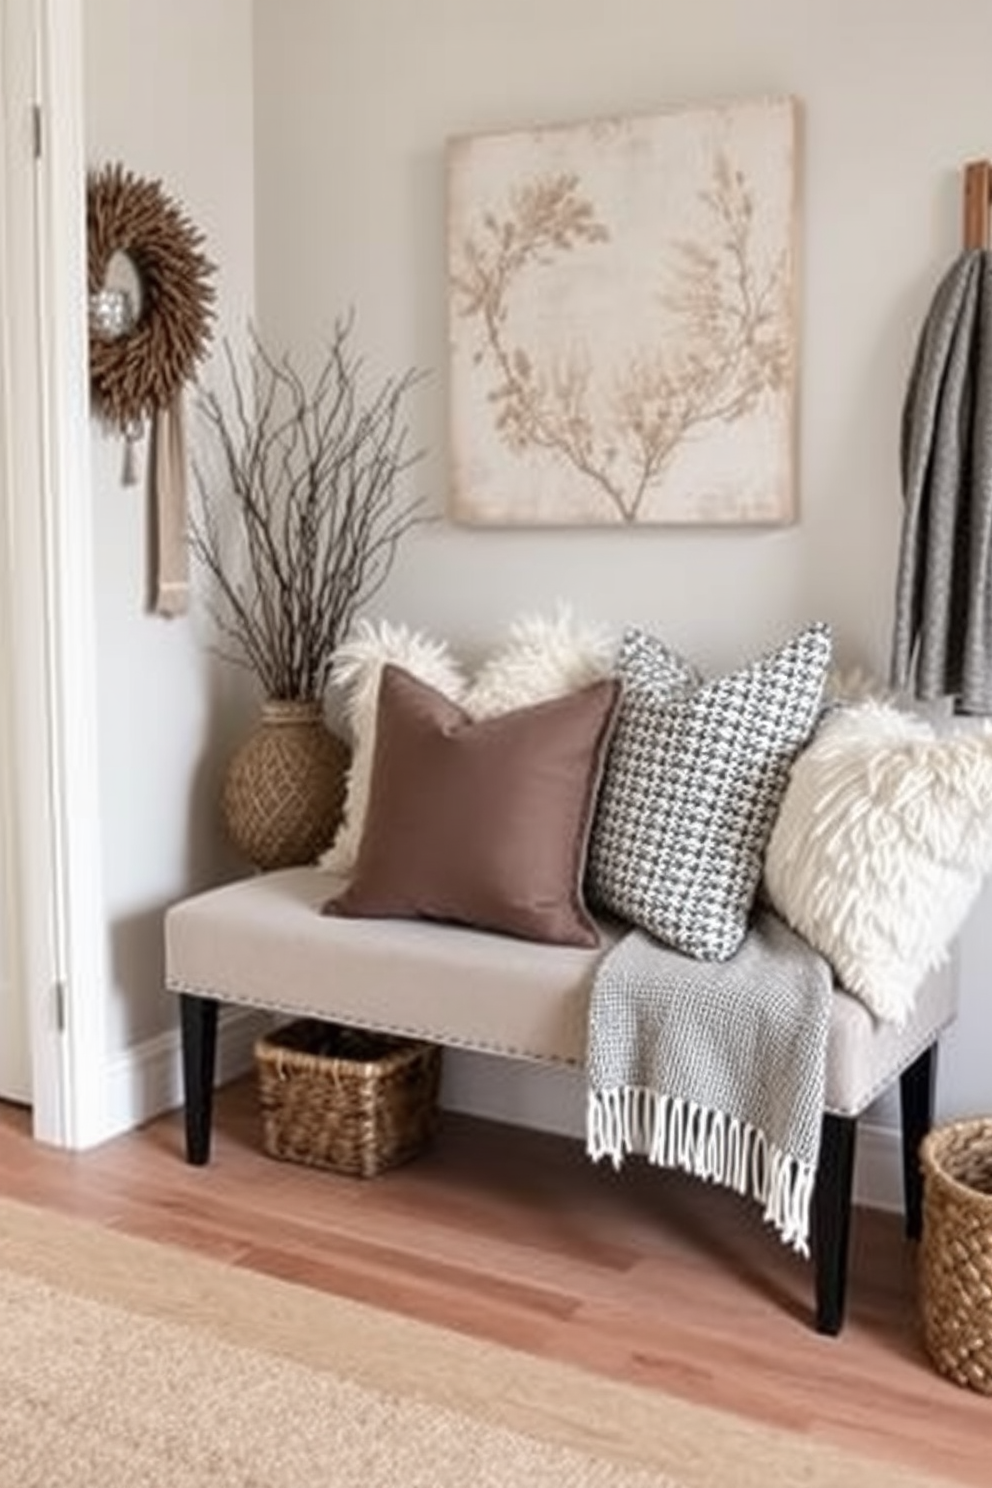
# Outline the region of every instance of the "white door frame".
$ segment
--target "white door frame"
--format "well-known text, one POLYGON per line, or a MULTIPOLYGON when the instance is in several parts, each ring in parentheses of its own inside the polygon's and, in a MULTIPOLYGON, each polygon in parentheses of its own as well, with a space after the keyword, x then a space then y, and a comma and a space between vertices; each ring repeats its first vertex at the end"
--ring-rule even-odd
MULTIPOLYGON (((38 807, 38 777, 22 778, 21 764, 36 719, 23 694, 29 660, 24 654, 22 632, 28 622, 20 591, 35 568, 30 551, 36 527, 23 494, 40 486, 36 385, 37 349, 35 294, 34 168, 30 113, 34 95, 34 19, 21 3, 0 8, 0 300, 0 561, 2 568, 0 631, 0 846, 3 858, 0 880, 0 962, 3 976, 0 1092, 6 1097, 31 1102, 33 1085, 28 1014, 25 917, 28 909, 23 859, 23 838, 38 807)), ((43 923, 34 939, 42 958, 48 943, 43 923)))
MULTIPOLYGON (((97 729, 97 662, 88 396, 82 0, 3 0, 4 25, 29 52, 29 76, 40 111, 41 153, 34 165, 36 241, 35 375, 20 395, 16 376, 7 383, 8 405, 25 440, 36 439, 35 458, 24 457, 24 468, 38 477, 15 486, 11 577, 14 741, 18 804, 15 841, 19 873, 20 967, 27 1000, 31 1046, 33 1129, 38 1139, 73 1148, 88 1147, 105 1135, 105 1005, 108 985, 105 905, 102 890, 97 729)), ((25 117, 18 113, 12 143, 33 153, 31 105, 25 117)), ((8 302, 19 286, 6 284, 8 302)))

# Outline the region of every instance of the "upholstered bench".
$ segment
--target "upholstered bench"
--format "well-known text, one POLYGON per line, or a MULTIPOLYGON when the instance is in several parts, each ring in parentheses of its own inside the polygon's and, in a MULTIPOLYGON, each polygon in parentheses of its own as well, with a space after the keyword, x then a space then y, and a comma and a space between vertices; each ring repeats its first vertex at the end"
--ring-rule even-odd
MULTIPOLYGON (((201 894, 171 907, 165 921, 166 986, 179 996, 184 1070, 186 1157, 194 1165, 209 1161, 218 1008, 222 1004, 250 1005, 288 1016, 306 1015, 511 1058, 583 1067, 588 1002, 598 951, 549 945, 423 921, 329 917, 318 912, 328 895, 328 876, 310 867, 266 873, 201 894)), ((813 1210, 816 1329, 827 1334, 840 1332, 844 1311, 857 1117, 895 1080, 900 1079, 906 1233, 919 1236, 922 1193, 916 1150, 931 1124, 937 1038, 954 1016, 954 994, 946 979, 931 979, 904 1028, 874 1021, 864 1005, 839 989, 834 994, 828 1052, 826 1107, 813 1210)))

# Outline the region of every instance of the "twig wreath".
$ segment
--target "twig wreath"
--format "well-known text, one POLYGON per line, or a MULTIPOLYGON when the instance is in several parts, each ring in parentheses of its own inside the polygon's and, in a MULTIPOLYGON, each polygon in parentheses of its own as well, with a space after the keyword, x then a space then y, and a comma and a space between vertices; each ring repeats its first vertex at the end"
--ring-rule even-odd
POLYGON ((106 287, 110 263, 117 252, 129 258, 140 287, 140 302, 133 315, 112 331, 100 327, 91 314, 89 345, 92 401, 100 416, 130 437, 143 419, 172 406, 206 350, 212 335, 215 267, 202 251, 203 236, 157 181, 138 178, 118 163, 89 174, 87 185, 88 288, 91 305, 106 287))

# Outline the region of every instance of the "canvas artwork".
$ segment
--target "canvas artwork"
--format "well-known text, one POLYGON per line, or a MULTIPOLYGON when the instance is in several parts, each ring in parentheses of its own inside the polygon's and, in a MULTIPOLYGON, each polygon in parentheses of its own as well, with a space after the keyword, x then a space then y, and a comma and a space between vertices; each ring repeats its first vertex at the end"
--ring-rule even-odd
POLYGON ((783 97, 453 140, 447 150, 452 516, 478 524, 782 524, 795 517, 797 105, 783 97))

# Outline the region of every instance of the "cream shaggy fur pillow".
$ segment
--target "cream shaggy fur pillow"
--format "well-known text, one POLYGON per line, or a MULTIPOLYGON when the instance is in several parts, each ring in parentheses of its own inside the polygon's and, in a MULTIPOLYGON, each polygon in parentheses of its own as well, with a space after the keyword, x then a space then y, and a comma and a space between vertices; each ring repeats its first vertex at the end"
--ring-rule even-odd
POLYGON ((765 884, 772 903, 781 916, 831 962, 840 981, 880 1019, 904 1024, 923 978, 943 963, 992 863, 992 729, 986 725, 937 732, 929 723, 877 701, 832 712, 792 768, 788 786, 765 855, 765 884))
POLYGON ((511 624, 506 643, 482 664, 461 702, 472 718, 482 719, 571 693, 613 674, 617 647, 615 639, 605 629, 577 621, 570 607, 560 604, 551 618, 537 614, 523 616, 511 624))
POLYGON ((455 702, 461 701, 467 682, 447 644, 388 621, 373 622, 363 619, 357 623, 354 634, 337 648, 330 682, 342 689, 345 701, 345 715, 351 737, 352 755, 347 778, 342 822, 331 846, 321 857, 318 866, 347 881, 353 873, 366 817, 375 745, 375 730, 379 683, 384 664, 395 664, 455 702))
POLYGON ((347 883, 353 873, 366 819, 375 745, 375 726, 380 676, 384 663, 394 663, 460 705, 474 718, 489 717, 560 696, 611 675, 616 644, 606 631, 578 622, 569 608, 560 604, 553 616, 527 615, 512 623, 506 643, 483 664, 471 685, 447 645, 406 627, 383 621, 360 620, 352 637, 337 648, 331 681, 343 691, 353 753, 348 775, 342 823, 330 848, 320 857, 319 866, 347 883))

